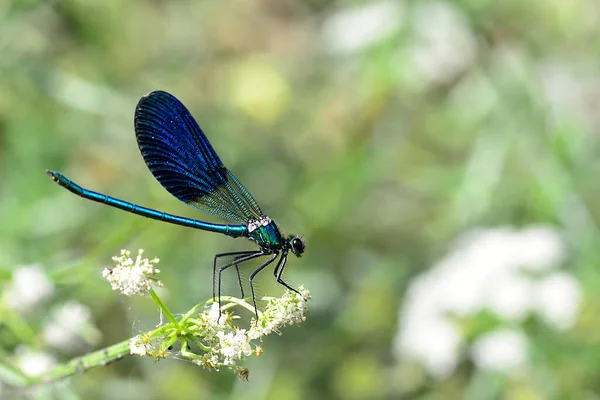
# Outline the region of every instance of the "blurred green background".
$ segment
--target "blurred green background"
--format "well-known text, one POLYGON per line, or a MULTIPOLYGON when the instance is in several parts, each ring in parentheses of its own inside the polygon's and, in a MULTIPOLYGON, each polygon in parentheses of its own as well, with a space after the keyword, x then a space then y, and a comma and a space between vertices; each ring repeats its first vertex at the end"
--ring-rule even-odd
MULTIPOLYGON (((246 185, 264 210, 285 232, 303 235, 307 245, 304 257, 289 259, 286 281, 312 290, 308 321, 265 340, 265 354, 249 360, 250 382, 239 382, 231 372, 214 373, 178 360, 129 359, 91 371, 51 388, 56 398, 121 399, 600 399, 600 231, 599 134, 600 116, 600 1, 545 0, 375 1, 280 0, 190 1, 68 1, 4 1, 0 3, 0 262, 5 316, 14 270, 37 263, 54 283, 53 296, 21 318, 33 335, 6 324, 0 325, 3 363, 16 364, 23 346, 48 353, 60 361, 123 340, 159 323, 156 308, 148 299, 122 299, 102 280, 101 271, 121 248, 144 248, 148 257, 160 257, 165 301, 176 314, 211 296, 211 266, 214 253, 251 249, 252 243, 148 220, 78 198, 49 181, 44 169, 58 170, 84 187, 149 207, 188 217, 217 221, 175 200, 149 173, 138 151, 133 130, 133 110, 140 97, 157 88, 173 93, 191 110, 228 168, 246 185), (444 308, 461 340, 450 366, 437 374, 400 344, 410 291, 419 276, 461 247, 463 234, 499 228, 524 233, 530 226, 542 226, 557 238, 559 250, 524 246, 536 254, 561 253, 551 261, 571 283, 569 321, 559 330, 522 305, 521 318, 506 318, 483 305, 463 314, 444 308), (89 307, 98 335, 82 335, 70 353, 49 347, 39 335, 52 311, 69 300, 89 307), (486 368, 476 361, 471 343, 499 327, 520 331, 528 344, 522 360, 508 368, 486 368)), ((261 294, 279 295, 282 291, 268 271, 257 278, 261 294)), ((482 271, 499 256, 518 251, 509 246, 506 251, 484 253, 475 271, 482 271)), ((0 385, 0 398, 21 398, 28 394, 0 385)), ((466 272, 452 289, 472 279, 466 272)), ((438 294, 435 284, 428 289, 432 297, 438 294)), ((434 324, 424 332, 437 334, 434 324)))

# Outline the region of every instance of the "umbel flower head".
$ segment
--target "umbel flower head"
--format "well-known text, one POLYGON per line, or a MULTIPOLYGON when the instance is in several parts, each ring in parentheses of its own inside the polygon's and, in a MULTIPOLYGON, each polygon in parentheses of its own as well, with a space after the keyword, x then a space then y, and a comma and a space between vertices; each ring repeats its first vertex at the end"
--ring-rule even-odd
MULTIPOLYGON (((263 297, 258 301, 267 303, 264 311, 259 312, 258 320, 253 320, 249 329, 242 329, 232 323, 232 321, 241 318, 234 314, 227 314, 225 318, 219 318, 219 307, 218 303, 213 303, 200 314, 198 321, 198 329, 203 342, 210 347, 210 351, 206 353, 202 359, 195 360, 197 364, 218 370, 219 366, 235 367, 237 362, 252 354, 259 356, 263 350, 263 346, 252 342, 272 333, 280 333, 280 329, 286 326, 300 323, 306 320, 306 303, 310 298, 310 292, 301 286, 299 290, 300 294, 287 290, 281 298, 263 297)), ((228 298, 229 304, 222 305, 222 309, 228 308, 233 304, 239 305, 250 310, 251 306, 243 300, 234 298, 228 298)))
POLYGON ((112 268, 105 268, 103 271, 103 277, 109 281, 113 290, 117 290, 122 294, 129 296, 150 291, 153 282, 157 286, 162 286, 162 282, 156 279, 156 275, 161 271, 154 266, 161 261, 157 258, 150 260, 147 258, 142 258, 143 249, 139 249, 138 254, 135 260, 130 257, 131 253, 129 250, 121 250, 121 255, 111 258, 116 262, 116 266, 112 268))
POLYGON ((210 301, 205 306, 199 305, 189 312, 178 322, 179 330, 170 323, 152 332, 145 333, 132 338, 129 343, 130 353, 142 356, 149 356, 157 360, 168 357, 182 358, 209 369, 219 371, 222 367, 236 371, 241 379, 248 379, 248 370, 239 364, 247 357, 253 355, 260 356, 264 351, 259 339, 272 333, 280 334, 280 329, 286 326, 300 323, 306 319, 306 303, 310 298, 309 291, 300 286, 298 294, 287 290, 281 298, 263 297, 258 302, 267 302, 264 311, 259 311, 258 321, 253 319, 248 329, 240 328, 235 322, 242 318, 231 311, 238 307, 244 308, 253 313, 253 305, 242 299, 231 297, 222 297, 223 305, 210 301), (174 342, 181 338, 181 348, 179 352, 171 350, 174 342), (194 309, 203 308, 200 314, 194 309))
POLYGON ((299 287, 298 294, 287 289, 281 298, 267 297, 259 298, 258 302, 264 304, 264 311, 258 311, 257 319, 252 318, 249 329, 242 329, 237 324, 242 318, 234 312, 242 308, 251 313, 255 311, 253 303, 236 297, 221 296, 221 304, 216 303, 213 299, 197 305, 177 320, 153 289, 152 284, 162 286, 161 282, 156 279, 158 259, 150 260, 142 257, 143 250, 139 250, 137 258, 133 261, 128 250, 122 250, 121 255, 113 258, 117 265, 113 268, 106 268, 102 274, 111 284, 112 288, 128 296, 140 293, 148 293, 157 303, 169 322, 160 326, 154 330, 137 335, 129 340, 129 351, 131 355, 148 356, 158 360, 169 357, 185 359, 203 367, 218 371, 222 368, 230 369, 236 371, 241 379, 247 379, 249 371, 239 363, 250 355, 260 356, 263 352, 263 345, 255 342, 272 333, 280 334, 280 329, 288 325, 299 324, 306 320, 307 309, 306 304, 310 299, 310 293, 303 286, 299 287), (181 341, 181 346, 175 346, 176 341, 181 341), (177 347, 179 351, 173 349, 177 347))

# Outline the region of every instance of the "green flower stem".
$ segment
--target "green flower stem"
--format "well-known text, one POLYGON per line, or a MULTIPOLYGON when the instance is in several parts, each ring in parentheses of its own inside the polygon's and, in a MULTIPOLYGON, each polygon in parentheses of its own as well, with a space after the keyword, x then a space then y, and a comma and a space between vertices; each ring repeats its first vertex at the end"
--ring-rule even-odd
MULTIPOLYGON (((201 349, 206 352, 209 352, 211 349, 211 347, 203 344, 199 339, 193 336, 188 336, 190 337, 182 337, 182 341, 184 338, 193 342, 193 343, 201 349)), ((185 348, 185 351, 182 350, 182 354, 187 353, 187 347, 186 347, 182 345, 182 348, 185 348)))
POLYGON ((188 345, 187 340, 189 338, 183 337, 181 339, 181 349, 180 351, 182 356, 186 358, 191 360, 195 360, 199 361, 202 360, 202 357, 192 352, 191 352, 187 349, 188 345))
MULTIPOLYGON (((189 340, 205 349, 206 352, 210 351, 210 348, 200 344, 199 341, 192 337, 187 338, 182 336, 181 340, 181 344, 182 344, 180 352, 182 357, 192 361, 192 362, 196 362, 203 363, 204 357, 192 352, 188 350, 188 345, 187 341, 189 340)), ((217 367, 221 366, 221 364, 218 364, 217 367)))
MULTIPOLYGON (((254 307, 242 299, 230 296, 221 296, 221 301, 223 302, 227 302, 231 303, 222 307, 222 310, 226 310, 231 308, 237 305, 241 306, 251 312, 254 313, 255 311, 254 307)), ((214 303, 214 299, 208 301, 207 304, 214 303)), ((259 309, 258 312, 259 317, 262 316, 262 312, 259 309)))
POLYGON ((198 314, 200 309, 204 307, 206 304, 210 304, 207 301, 206 303, 202 303, 198 304, 185 314, 183 316, 180 321, 180 324, 184 325, 188 320, 191 317, 198 314))
MULTIPOLYGON (((116 361, 130 355, 130 338, 106 348, 75 358, 64 364, 57 365, 53 370, 39 377, 29 378, 29 385, 41 384, 48 383, 64 379, 76 373, 81 373, 98 366, 105 366, 114 361, 116 361)), ((172 323, 158 328, 145 334, 149 340, 156 337, 168 336, 169 331, 176 330, 172 323)), ((172 338, 166 339, 170 342, 165 346, 168 346, 177 340, 177 335, 173 334, 172 338)))
POLYGON ((149 292, 151 296, 159 306, 162 311, 165 315, 169 321, 177 327, 179 327, 179 323, 175 318, 168 308, 162 301, 152 287, 149 292))
POLYGON ((56 366, 52 371, 39 377, 33 378, 31 384, 42 383, 48 383, 66 378, 78 372, 84 372, 94 367, 106 365, 113 361, 119 360, 130 354, 129 339, 106 348, 73 359, 67 363, 56 366))
MULTIPOLYGON (((113 361, 121 359, 126 356, 130 355, 129 339, 108 347, 73 359, 67 363, 58 365, 50 372, 39 377, 30 378, 29 384, 35 384, 48 383, 66 378, 78 372, 84 372, 94 367, 106 365, 113 361)), ((171 323, 158 328, 145 334, 149 340, 153 338, 162 337, 168 338, 162 344, 166 348, 175 342, 181 329, 180 322, 176 320, 174 316, 158 296, 155 291, 151 289, 149 293, 159 306, 170 322, 171 323)))

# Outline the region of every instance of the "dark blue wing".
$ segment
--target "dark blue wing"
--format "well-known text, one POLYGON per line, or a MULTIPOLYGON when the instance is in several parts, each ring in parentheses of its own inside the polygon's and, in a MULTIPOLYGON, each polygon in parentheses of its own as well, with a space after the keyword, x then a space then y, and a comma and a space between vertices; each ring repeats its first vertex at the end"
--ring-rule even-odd
POLYGON ((249 219, 260 218, 263 214, 255 200, 237 179, 227 170, 214 150, 203 132, 186 107, 176 98, 170 94, 162 91, 155 91, 141 98, 136 108, 135 117, 135 128, 139 149, 149 169, 162 186, 181 201, 221 218, 241 223, 247 223, 249 219))

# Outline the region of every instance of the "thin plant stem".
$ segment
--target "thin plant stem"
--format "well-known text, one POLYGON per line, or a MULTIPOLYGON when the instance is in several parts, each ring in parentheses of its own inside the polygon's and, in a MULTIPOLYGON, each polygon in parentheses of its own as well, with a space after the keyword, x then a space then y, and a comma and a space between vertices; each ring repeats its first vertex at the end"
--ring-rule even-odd
POLYGON ((162 301, 156 293, 152 287, 149 291, 149 293, 159 306, 162 311, 169 321, 175 325, 177 327, 179 327, 179 323, 173 315, 168 308, 162 301))

